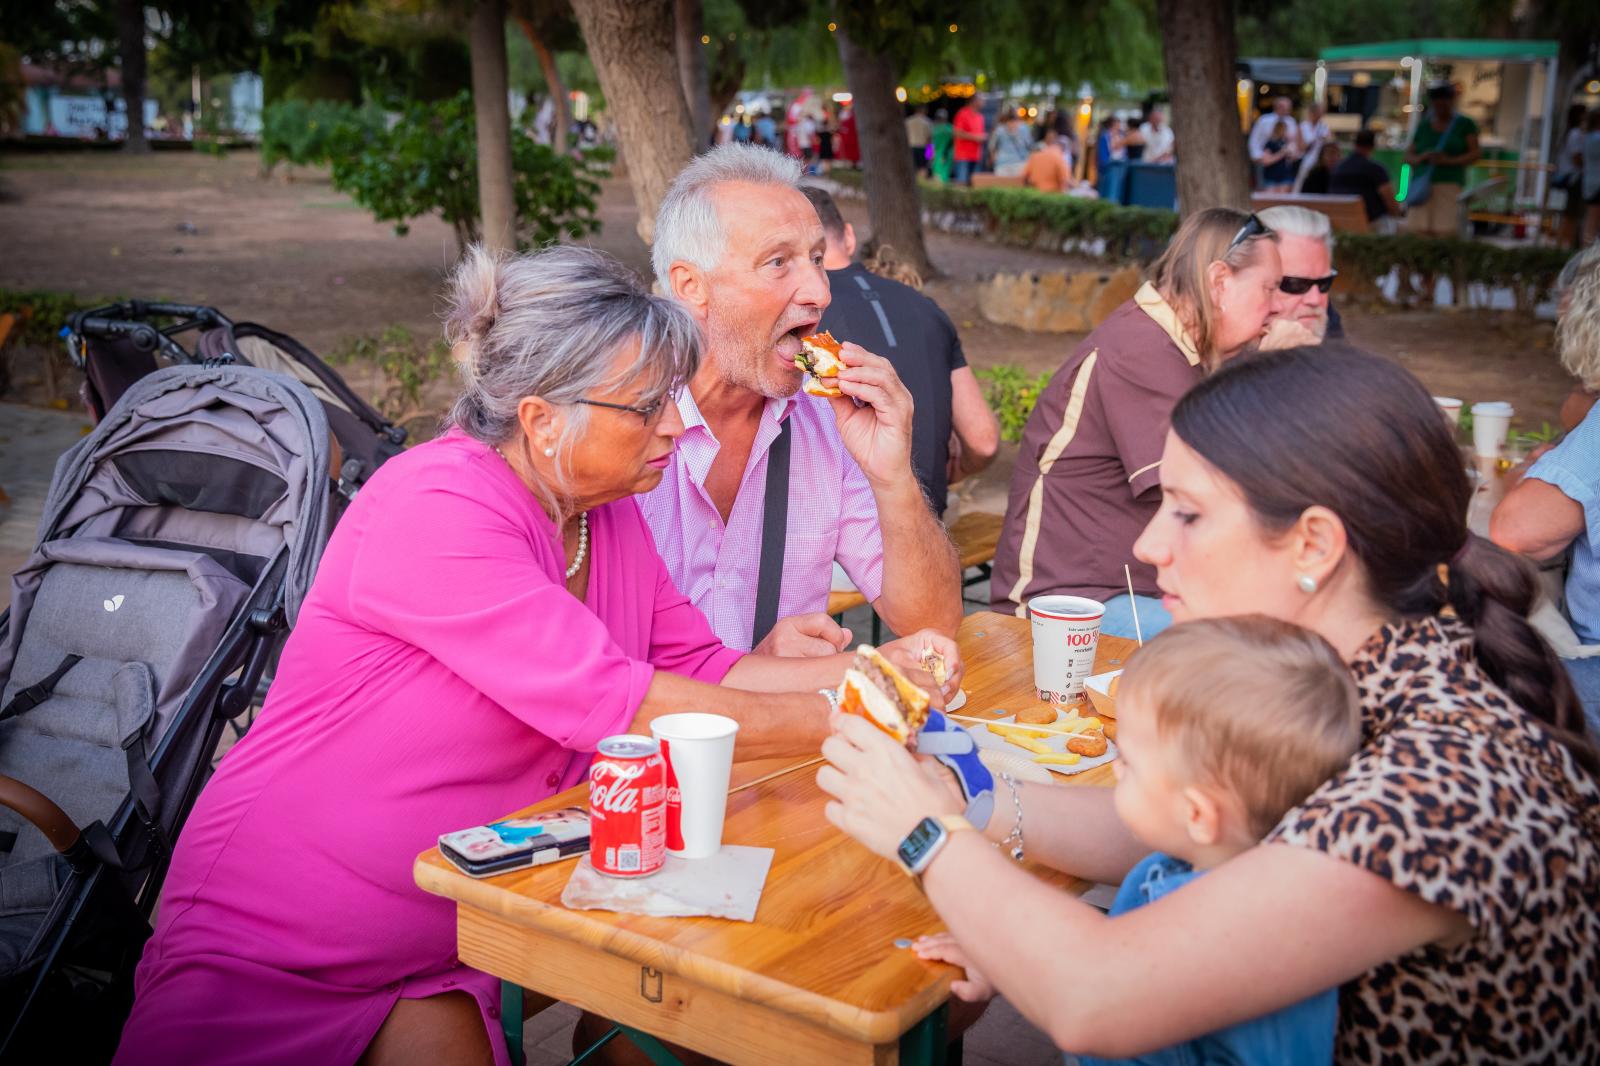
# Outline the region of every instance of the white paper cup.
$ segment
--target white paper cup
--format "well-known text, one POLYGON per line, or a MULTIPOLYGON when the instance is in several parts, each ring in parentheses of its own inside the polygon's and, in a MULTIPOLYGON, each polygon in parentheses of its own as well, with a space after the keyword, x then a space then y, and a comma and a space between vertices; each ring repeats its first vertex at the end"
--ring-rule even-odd
POLYGON ((710 857, 720 851, 735 737, 739 727, 737 721, 721 715, 694 712, 666 715, 651 721, 651 733, 660 743, 667 773, 667 850, 670 855, 690 859, 710 857))
POLYGON ((1458 398, 1434 396, 1433 400, 1438 405, 1446 420, 1453 428, 1458 426, 1463 402, 1458 398))
POLYGON ((1476 453, 1480 458, 1489 459, 1498 458, 1508 437, 1510 422, 1514 409, 1510 403, 1502 401, 1477 403, 1472 406, 1474 447, 1476 453))
POLYGON ((1055 704, 1079 704, 1086 700, 1084 680, 1094 673, 1094 663, 1101 622, 1105 611, 1105 604, 1088 598, 1062 595, 1049 595, 1032 598, 1027 605, 1031 623, 1035 685, 1040 699, 1055 704))

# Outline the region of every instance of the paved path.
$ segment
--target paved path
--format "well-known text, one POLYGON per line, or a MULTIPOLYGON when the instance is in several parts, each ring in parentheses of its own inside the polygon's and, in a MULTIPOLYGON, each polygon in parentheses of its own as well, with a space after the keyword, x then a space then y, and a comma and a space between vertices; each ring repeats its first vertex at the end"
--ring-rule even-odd
POLYGON ((5 495, 0 498, 0 574, 4 574, 4 586, 0 593, 0 609, 10 604, 10 577, 25 561, 33 546, 56 459, 83 436, 92 424, 83 413, 57 411, 5 403, 0 405, 0 490, 5 495))

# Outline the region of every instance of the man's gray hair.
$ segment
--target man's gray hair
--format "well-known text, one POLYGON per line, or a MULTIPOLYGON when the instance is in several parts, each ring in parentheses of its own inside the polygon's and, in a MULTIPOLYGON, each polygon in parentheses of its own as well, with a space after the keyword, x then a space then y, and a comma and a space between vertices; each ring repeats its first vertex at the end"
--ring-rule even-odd
POLYGON ((1320 240, 1325 243, 1331 262, 1334 252, 1334 243, 1329 216, 1321 212, 1299 206, 1282 205, 1271 207, 1258 212, 1258 217, 1272 229, 1286 235, 1306 237, 1320 240))
POLYGON ((726 248, 726 231, 711 195, 715 186, 726 183, 776 185, 799 189, 803 171, 799 161, 766 148, 731 141, 697 157, 676 176, 658 209, 651 253, 653 271, 662 291, 670 293, 670 265, 684 260, 707 271, 716 268, 726 248))
POLYGON ((1566 308, 1558 323, 1556 333, 1557 347, 1562 367, 1590 391, 1600 391, 1600 245, 1594 245, 1572 261, 1576 264, 1573 275, 1564 290, 1566 308))
POLYGON ((691 315, 671 300, 648 293, 635 273, 601 251, 571 246, 555 246, 527 254, 498 258, 477 245, 469 249, 449 281, 446 335, 453 345, 462 386, 447 420, 474 438, 497 448, 517 439, 519 432, 518 410, 521 400, 532 395, 569 410, 561 437, 554 444, 559 484, 543 487, 547 504, 562 498, 572 447, 586 429, 590 408, 574 401, 624 381, 640 383, 639 406, 666 399, 696 372, 701 354, 700 332, 691 315), (612 366, 619 353, 635 339, 640 344, 637 358, 619 373, 612 366))

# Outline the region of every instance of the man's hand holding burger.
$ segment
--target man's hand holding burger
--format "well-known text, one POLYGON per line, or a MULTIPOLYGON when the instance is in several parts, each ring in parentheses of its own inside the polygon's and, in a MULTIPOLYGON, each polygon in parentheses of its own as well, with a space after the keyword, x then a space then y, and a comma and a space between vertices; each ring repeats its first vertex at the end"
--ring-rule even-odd
POLYGON ((843 444, 874 486, 903 483, 908 478, 915 484, 911 463, 914 400, 888 360, 847 341, 840 346, 839 357, 846 364, 835 380, 842 396, 830 398, 843 444))

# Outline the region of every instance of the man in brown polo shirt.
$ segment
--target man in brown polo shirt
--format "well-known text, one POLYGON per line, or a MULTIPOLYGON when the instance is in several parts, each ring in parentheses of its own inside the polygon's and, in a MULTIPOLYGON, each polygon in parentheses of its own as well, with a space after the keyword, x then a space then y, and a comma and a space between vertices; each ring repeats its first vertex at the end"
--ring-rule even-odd
POLYGON ((1147 635, 1171 621, 1159 603, 1154 568, 1134 560, 1131 552, 1107 551, 1106 545, 1132 545, 1160 504, 1159 465, 1172 407, 1201 376, 1199 355, 1173 310, 1147 282, 1130 302, 1117 309, 1073 353, 1047 386, 1026 426, 1013 474, 1006 518, 993 567, 990 596, 994 610, 1023 616, 1030 597, 1057 592, 1111 602, 1103 627, 1107 633, 1124 629, 1119 614, 1129 610, 1123 566, 1130 565, 1141 625, 1147 635))

